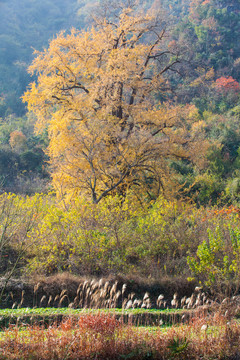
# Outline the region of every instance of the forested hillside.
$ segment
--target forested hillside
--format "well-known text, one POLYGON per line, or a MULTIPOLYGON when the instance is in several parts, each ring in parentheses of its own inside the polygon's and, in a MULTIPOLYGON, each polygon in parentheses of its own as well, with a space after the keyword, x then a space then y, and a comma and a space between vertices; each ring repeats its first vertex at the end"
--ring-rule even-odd
POLYGON ((23 1, 13 0, 9 1, 0 1, 1 22, 0 27, 0 117, 1 121, 0 140, 1 146, 0 150, 1 188, 30 193, 41 190, 45 185, 44 178, 49 177, 44 169, 43 161, 47 159, 44 155, 42 150, 47 142, 47 137, 40 138, 35 136, 33 132, 33 120, 26 116, 26 109, 21 97, 26 89, 28 84, 32 81, 27 69, 34 57, 34 50, 39 51, 48 46, 49 41, 61 30, 69 31, 71 27, 76 26, 81 28, 85 26, 91 7, 91 2, 71 0, 50 1, 46 0, 38 1, 23 0, 23 1), (17 138, 22 145, 14 145, 17 138), (10 137, 16 139, 11 143, 10 137))
MULTIPOLYGON (((36 1, 24 0, 20 3, 15 0, 5 1, 1 0, 0 5, 1 16, 0 33, 1 38, 0 47, 1 54, 0 66, 1 84, 0 82, 1 101, 0 116, 4 117, 8 114, 13 113, 20 117, 26 112, 20 98, 30 80, 26 70, 33 58, 33 50, 42 50, 57 33, 62 30, 70 30, 72 26, 80 29, 91 25, 91 16, 96 8, 93 1, 72 0, 66 1, 44 0, 40 2, 36 1)), ((214 68, 215 78, 223 76, 231 76, 238 81, 240 74, 238 33, 239 35, 239 1, 192 1, 188 0, 172 1, 142 1, 139 7, 146 9, 151 7, 155 10, 164 7, 171 32, 172 41, 176 41, 177 45, 181 48, 186 60, 190 61, 183 80, 179 79, 175 81, 187 83, 191 79, 198 77, 197 71, 199 67, 206 69, 214 68)), ((181 86, 178 91, 183 96, 181 86)), ((198 96, 200 99, 202 94, 198 92, 198 96)), ((182 102, 187 100, 181 98, 182 102)))
MULTIPOLYGON (((160 101, 170 101, 181 105, 191 104, 196 106, 203 135, 210 145, 200 166, 192 165, 187 160, 174 161, 169 165, 176 171, 178 180, 183 186, 185 195, 192 197, 197 193, 201 203, 206 203, 210 200, 215 202, 223 191, 228 200, 238 193, 238 149, 240 144, 238 128, 239 112, 239 99, 240 53, 238 37, 239 31, 239 1, 197 0, 155 1, 143 1, 137 4, 138 10, 161 12, 167 31, 163 46, 178 57, 176 66, 164 75, 167 84, 165 92, 159 92, 158 97, 160 101)), ((34 191, 35 186, 30 186, 29 181, 33 184, 36 178, 36 191, 47 183, 46 158, 43 151, 48 142, 47 133, 36 136, 33 131, 35 119, 27 112, 26 107, 21 98, 29 83, 33 80, 27 70, 34 57, 34 50, 40 51, 48 47, 49 42, 62 30, 69 32, 73 26, 79 29, 90 28, 93 23, 93 15, 97 18, 100 14, 114 17, 118 11, 116 2, 108 6, 104 2, 99 4, 89 1, 72 0, 68 1, 44 0, 40 2, 36 1, 24 0, 20 3, 14 0, 0 2, 1 19, 0 30, 0 106, 1 128, 0 134, 1 152, 0 166, 2 170, 1 177, 2 188, 23 192, 29 187, 28 193, 34 191), (23 145, 14 145, 17 138, 23 145)))
POLYGON ((26 269, 30 274, 39 272, 47 274, 65 270, 92 275, 125 274, 134 273, 146 276, 183 276, 197 279, 203 283, 218 285, 223 281, 238 283, 240 255, 239 230, 240 172, 240 50, 239 46, 240 20, 240 4, 238 0, 162 0, 133 2, 64 0, 10 0, 0 2, 1 21, 0 28, 0 184, 3 228, 0 256, 3 260, 3 271, 9 271, 5 256, 10 256, 13 264, 26 269))
POLYGON ((33 58, 33 50, 41 50, 48 45, 48 42, 61 30, 69 30, 72 26, 85 27, 85 18, 88 12, 83 9, 87 6, 84 2, 75 0, 68 1, 64 0, 56 1, 52 0, 36 1, 24 0, 20 2, 16 0, 9 1, 0 1, 1 18, 0 31, 0 76, 1 80, 0 89, 2 100, 0 112, 0 116, 6 116, 6 110, 8 114, 12 112, 19 116, 25 113, 24 106, 21 101, 20 98, 30 80, 26 70, 33 58))

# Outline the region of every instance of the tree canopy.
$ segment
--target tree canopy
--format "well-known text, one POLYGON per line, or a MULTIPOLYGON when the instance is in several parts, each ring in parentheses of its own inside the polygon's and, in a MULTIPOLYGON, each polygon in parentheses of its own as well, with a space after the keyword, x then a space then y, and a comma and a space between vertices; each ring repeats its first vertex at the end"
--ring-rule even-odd
POLYGON ((67 193, 87 192, 96 204, 105 196, 116 191, 124 191, 131 185, 148 185, 150 192, 158 192, 163 186, 167 171, 167 158, 190 158, 195 152, 194 147, 197 131, 197 112, 194 106, 177 107, 163 102, 165 94, 169 89, 166 74, 169 70, 176 71, 180 58, 177 48, 166 47, 167 24, 163 17, 150 13, 144 14, 140 13, 136 14, 133 9, 127 8, 121 11, 115 23, 105 18, 98 19, 96 25, 86 32, 72 29, 71 34, 60 33, 55 39, 50 42, 49 48, 38 54, 29 69, 31 73, 37 73, 38 81, 31 84, 30 89, 25 93, 24 101, 28 102, 28 108, 37 115, 37 129, 41 132, 47 125, 50 139, 48 151, 52 167, 53 184, 61 194, 67 193), (194 123, 195 130, 189 131, 194 123))

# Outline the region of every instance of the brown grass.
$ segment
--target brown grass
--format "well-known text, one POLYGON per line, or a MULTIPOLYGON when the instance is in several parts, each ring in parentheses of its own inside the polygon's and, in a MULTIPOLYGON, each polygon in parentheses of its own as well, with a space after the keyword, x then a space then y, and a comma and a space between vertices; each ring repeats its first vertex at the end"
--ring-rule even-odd
POLYGON ((133 307, 160 308, 172 307, 171 301, 175 293, 177 296, 174 307, 178 304, 181 305, 181 301, 184 296, 190 297, 193 292, 195 287, 195 283, 190 283, 183 279, 163 279, 156 281, 150 279, 114 277, 102 278, 92 278, 78 277, 68 273, 63 273, 48 277, 35 278, 30 282, 11 282, 8 287, 6 293, 11 295, 7 295, 7 301, 2 306, 10 308, 14 305, 20 307, 64 307, 69 306, 73 308, 84 308, 82 307, 101 308, 130 307, 132 302, 133 307), (164 300, 158 301, 159 295, 164 295, 164 300), (144 299, 145 293, 149 293, 149 299, 144 299))
POLYGON ((218 314, 211 316, 192 319, 189 324, 171 328, 166 332, 160 328, 155 331, 133 327, 129 324, 125 325, 113 316, 100 314, 94 315, 90 314, 82 316, 77 320, 67 319, 58 326, 54 325, 44 329, 38 326, 28 328, 23 333, 16 327, 6 331, 4 339, 0 341, 0 359, 49 360, 96 359, 100 360, 129 359, 137 360, 146 359, 177 359, 181 360, 220 359, 240 359, 239 343, 240 339, 240 325, 233 321, 227 322, 225 317, 218 314), (202 329, 204 324, 207 330, 202 329))

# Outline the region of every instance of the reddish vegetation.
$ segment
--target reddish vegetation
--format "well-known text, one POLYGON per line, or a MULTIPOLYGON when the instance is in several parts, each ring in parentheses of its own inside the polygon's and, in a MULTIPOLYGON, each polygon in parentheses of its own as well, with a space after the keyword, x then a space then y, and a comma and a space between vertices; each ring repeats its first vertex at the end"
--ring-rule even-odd
POLYGON ((108 315, 99 314, 82 316, 78 321, 67 320, 59 326, 51 326, 46 330, 40 327, 32 327, 27 329, 25 333, 21 333, 17 327, 6 331, 5 339, 0 342, 0 359, 32 359, 57 360, 64 359, 68 360, 75 359, 128 359, 192 359, 239 359, 240 326, 234 322, 227 323, 226 317, 218 315, 195 319, 190 324, 172 328, 165 332, 161 329, 151 332, 145 329, 135 328, 129 325, 125 326, 113 317, 108 315))
POLYGON ((216 80, 216 87, 219 92, 227 92, 230 90, 234 91, 235 92, 239 92, 240 90, 240 86, 238 82, 230 76, 228 77, 220 77, 220 78, 216 80))

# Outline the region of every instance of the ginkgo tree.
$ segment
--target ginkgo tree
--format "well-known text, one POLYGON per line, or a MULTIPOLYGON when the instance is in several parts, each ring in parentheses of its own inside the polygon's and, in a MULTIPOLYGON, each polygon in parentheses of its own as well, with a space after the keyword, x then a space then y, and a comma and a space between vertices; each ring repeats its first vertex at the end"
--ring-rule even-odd
POLYGON ((163 187, 167 172, 167 159, 172 158, 189 158, 195 151, 195 142, 197 134, 197 111, 193 106, 179 107, 157 102, 169 90, 165 74, 170 71, 177 71, 176 67, 181 58, 178 51, 166 46, 167 25, 164 19, 155 14, 147 13, 138 14, 130 7, 121 11, 113 21, 106 18, 98 19, 95 25, 88 31, 79 31, 73 28, 70 34, 61 33, 51 41, 48 48, 38 54, 29 69, 32 74, 37 73, 37 82, 33 82, 23 98, 28 104, 28 110, 34 112, 37 118, 36 129, 41 132, 47 125, 50 142, 47 150, 52 168, 53 184, 60 194, 69 194, 86 193, 91 196, 93 202, 97 203, 104 197, 117 191, 123 192, 130 186, 147 185, 157 193, 163 187), (192 124, 196 128, 190 135, 192 124))

